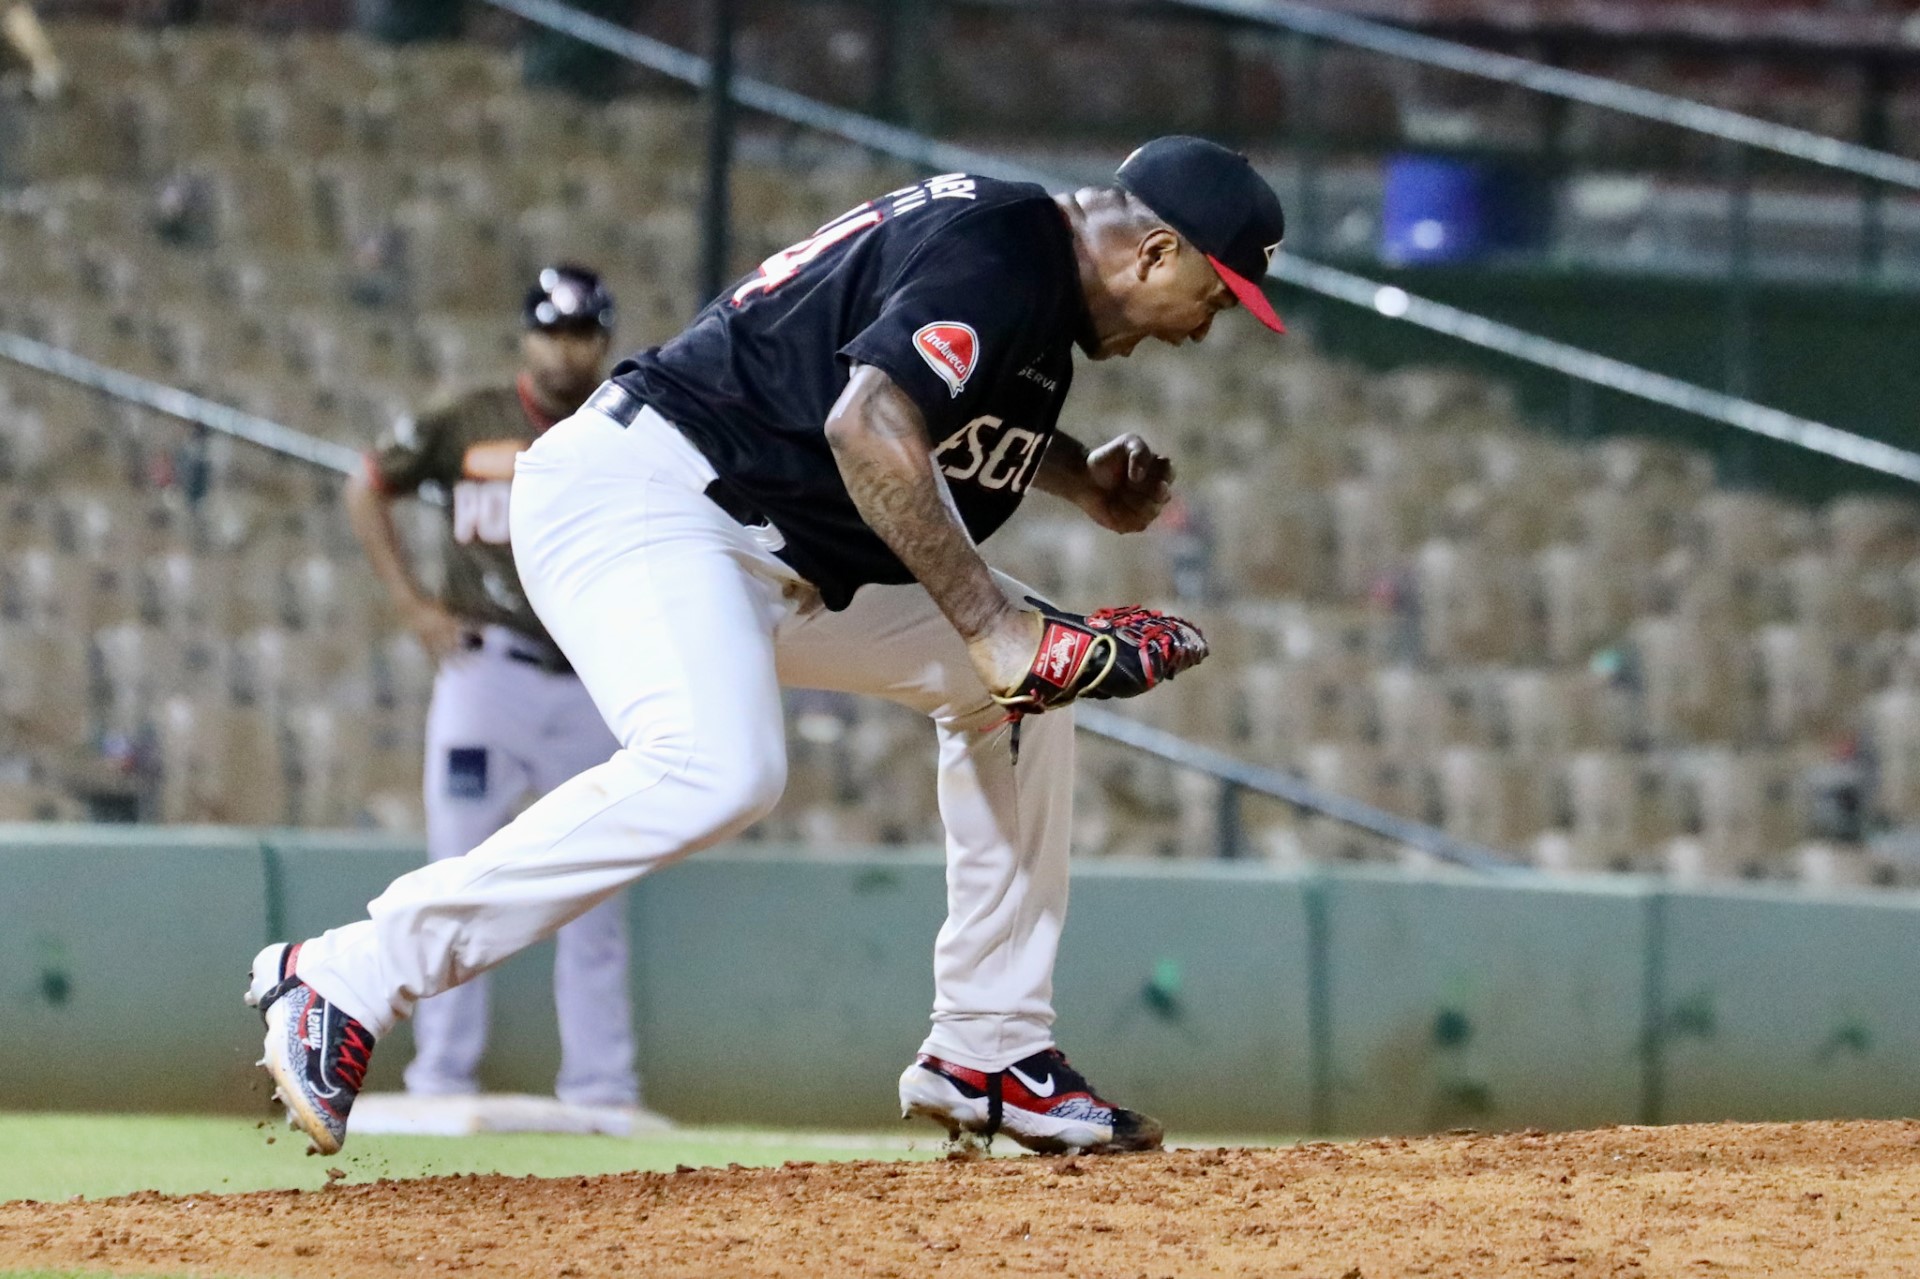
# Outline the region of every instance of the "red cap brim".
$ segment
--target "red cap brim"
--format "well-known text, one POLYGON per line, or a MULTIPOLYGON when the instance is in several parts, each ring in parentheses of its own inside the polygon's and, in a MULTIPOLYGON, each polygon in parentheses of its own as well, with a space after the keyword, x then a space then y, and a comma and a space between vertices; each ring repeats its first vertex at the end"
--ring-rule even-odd
POLYGON ((1240 275, 1209 254, 1208 259, 1222 280, 1234 294, 1240 303, 1264 325, 1275 332, 1285 334, 1285 327, 1259 284, 1240 275))

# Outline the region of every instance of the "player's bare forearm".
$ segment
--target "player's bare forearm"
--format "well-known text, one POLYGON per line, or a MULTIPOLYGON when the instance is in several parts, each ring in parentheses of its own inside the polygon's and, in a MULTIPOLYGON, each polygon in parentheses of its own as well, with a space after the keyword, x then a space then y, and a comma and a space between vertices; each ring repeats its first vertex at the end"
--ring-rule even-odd
POLYGON ((425 597, 410 567, 391 511, 392 499, 375 489, 363 472, 353 472, 345 482, 343 497, 351 528, 366 554, 371 566, 397 608, 404 611, 424 601, 425 597))
POLYGON ((1049 441, 1033 480, 1033 488, 1082 506, 1092 492, 1087 467, 1088 451, 1082 443, 1057 429, 1049 441))
POLYGON ((1037 617, 1015 608, 1000 589, 962 521, 945 480, 936 467, 925 422, 917 407, 880 369, 858 365, 828 417, 824 430, 848 491, 859 514, 924 587, 970 648, 987 650, 975 658, 991 688, 1007 687, 1030 660, 1038 634, 1037 617))
POLYGON ((364 473, 356 472, 348 478, 343 491, 350 525, 399 614, 431 657, 440 658, 458 649, 466 630, 460 620, 422 590, 411 568, 392 515, 392 498, 375 488, 364 473))

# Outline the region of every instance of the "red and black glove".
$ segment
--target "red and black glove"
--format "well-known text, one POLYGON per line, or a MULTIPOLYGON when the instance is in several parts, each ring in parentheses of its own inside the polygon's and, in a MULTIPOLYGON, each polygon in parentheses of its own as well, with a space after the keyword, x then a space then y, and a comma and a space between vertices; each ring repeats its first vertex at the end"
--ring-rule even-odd
POLYGON ((1086 616, 1066 611, 1030 595, 1027 599, 1045 620, 1042 638, 1029 672, 1016 688, 993 696, 1016 719, 1081 699, 1130 698, 1141 694, 1205 659, 1209 650, 1199 629, 1184 619, 1137 606, 1101 609, 1086 616))

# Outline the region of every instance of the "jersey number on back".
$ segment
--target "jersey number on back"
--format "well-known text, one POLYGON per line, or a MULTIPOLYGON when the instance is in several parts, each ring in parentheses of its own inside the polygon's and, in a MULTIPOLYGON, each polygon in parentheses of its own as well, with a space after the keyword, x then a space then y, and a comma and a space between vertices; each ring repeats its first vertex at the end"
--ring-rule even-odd
POLYGON ((923 207, 936 200, 975 200, 975 181, 963 174, 956 173, 937 176, 895 191, 877 201, 869 201, 819 228, 812 236, 763 260, 759 275, 740 286, 731 296, 731 304, 737 307, 757 293, 770 292, 794 278, 800 270, 831 247, 886 220, 923 207))
POLYGON ((1040 434, 1017 427, 1005 428, 1001 418, 990 415, 978 416, 940 443, 933 454, 950 480, 974 482, 988 490, 1008 489, 1016 494, 1025 492, 1044 453, 1044 440, 1040 434))
POLYGON ((802 268, 834 245, 881 222, 884 215, 877 209, 856 210, 829 224, 810 237, 765 259, 760 266, 760 275, 740 286, 732 295, 732 305, 739 306, 755 293, 771 291, 795 277, 802 268))

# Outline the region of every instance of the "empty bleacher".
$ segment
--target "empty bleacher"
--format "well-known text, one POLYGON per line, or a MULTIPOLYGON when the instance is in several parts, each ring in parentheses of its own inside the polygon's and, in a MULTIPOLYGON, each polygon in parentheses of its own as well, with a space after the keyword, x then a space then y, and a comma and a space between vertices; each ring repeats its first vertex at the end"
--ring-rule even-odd
MULTIPOLYGON (((1528 428, 1501 387, 1455 372, 1417 367, 1375 377, 1229 316, 1200 349, 1142 353, 1083 375, 1062 425, 1089 442, 1137 428, 1181 463, 1180 501, 1149 534, 1117 539, 1041 496, 989 545, 990 558, 1072 606, 1140 600, 1195 615, 1215 641, 1208 666, 1125 712, 1552 868, 1857 883, 1913 879, 1895 836, 1920 821, 1920 505, 1849 497, 1815 510, 1719 486, 1705 457, 1653 440, 1567 444, 1528 428)), ((700 121, 687 102, 633 98, 601 109, 521 89, 509 58, 477 46, 387 48, 354 38, 64 23, 57 34, 76 74, 71 97, 34 112, 18 157, 29 180, 0 194, 0 325, 357 447, 437 385, 510 368, 519 290, 538 264, 565 254, 598 264, 622 302, 622 347, 662 340, 693 310, 700 121)), ((148 819, 415 828, 430 662, 394 623, 344 524, 333 478, 17 369, 0 373, 0 815, 134 814, 148 819)), ((792 786, 762 836, 827 843, 922 841, 937 836, 926 726, 886 706, 807 694, 789 716, 792 786)), ((1091 740, 1081 752, 1079 847, 1095 854, 1210 857, 1221 837, 1215 785, 1091 740)), ((885 165, 748 138, 734 192, 744 259, 770 252, 907 175, 885 165)), ((1312 859, 1393 856, 1381 842, 1263 803, 1246 806, 1247 845, 1260 856, 1312 859)), ((435 512, 419 509, 405 527, 430 569, 435 512)))

